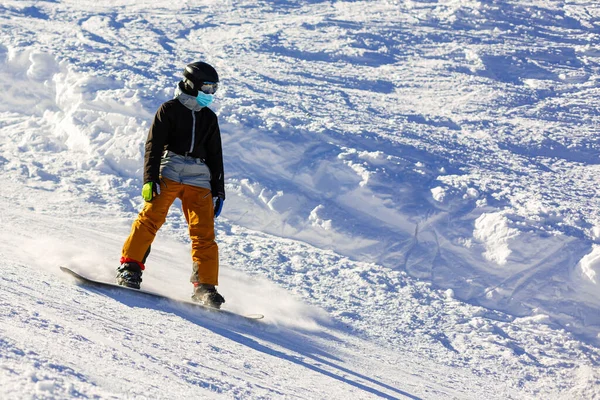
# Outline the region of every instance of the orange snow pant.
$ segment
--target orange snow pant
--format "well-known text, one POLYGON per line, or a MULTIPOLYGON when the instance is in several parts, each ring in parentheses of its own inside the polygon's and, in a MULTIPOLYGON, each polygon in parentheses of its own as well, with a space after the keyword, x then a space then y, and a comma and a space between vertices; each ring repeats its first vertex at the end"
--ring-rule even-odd
POLYGON ((189 233, 192 244, 192 251, 193 273, 190 282, 218 285, 218 247, 215 241, 214 220, 214 211, 211 193, 209 189, 182 184, 175 181, 163 178, 160 187, 160 194, 150 202, 146 202, 143 209, 132 225, 131 232, 122 249, 122 259, 128 259, 141 262, 154 239, 158 230, 165 221, 170 207, 177 197, 181 200, 183 212, 189 227, 189 233))

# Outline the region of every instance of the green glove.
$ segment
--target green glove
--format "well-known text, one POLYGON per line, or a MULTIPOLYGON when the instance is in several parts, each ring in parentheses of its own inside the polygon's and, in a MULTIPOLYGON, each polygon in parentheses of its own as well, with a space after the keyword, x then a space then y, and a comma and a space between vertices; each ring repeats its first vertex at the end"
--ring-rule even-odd
POLYGON ((152 201, 152 199, 160 194, 160 184, 157 182, 147 182, 143 185, 142 192, 142 196, 144 200, 148 202, 152 201))

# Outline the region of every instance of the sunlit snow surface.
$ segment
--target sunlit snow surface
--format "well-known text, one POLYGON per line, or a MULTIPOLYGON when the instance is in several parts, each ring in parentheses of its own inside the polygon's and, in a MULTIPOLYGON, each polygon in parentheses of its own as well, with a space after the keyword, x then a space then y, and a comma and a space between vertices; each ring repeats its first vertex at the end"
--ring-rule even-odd
MULTIPOLYGON (((599 72, 600 6, 590 1, 371 1, 365 2, 297 1, 3 1, 0 11, 0 398, 142 397, 157 398, 593 398, 600 395, 600 209, 597 184, 600 180, 599 72), (144 142, 154 111, 171 96, 186 62, 205 60, 218 68, 222 83, 215 105, 223 133, 228 198, 217 226, 222 263, 220 288, 231 311, 265 313, 265 323, 250 324, 132 295, 78 287, 57 269, 64 264, 96 278, 111 280, 130 224, 142 205, 140 194, 144 142)), ((180 209, 174 207, 154 246, 144 278, 144 287, 182 299, 189 295, 190 265, 186 225, 180 209)))

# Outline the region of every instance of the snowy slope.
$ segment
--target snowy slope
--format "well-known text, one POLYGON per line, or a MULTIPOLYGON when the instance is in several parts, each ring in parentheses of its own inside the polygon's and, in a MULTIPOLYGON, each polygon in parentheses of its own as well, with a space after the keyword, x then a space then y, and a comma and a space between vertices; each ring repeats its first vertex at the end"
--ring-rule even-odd
MULTIPOLYGON (((0 398, 136 397, 315 398, 592 398, 600 396, 600 253, 597 184, 599 172, 598 49, 600 7, 588 1, 410 1, 275 1, 211 1, 207 2, 123 1, 5 1, 0 4, 0 225, 0 286, 0 398), (249 324, 135 296, 77 287, 56 268, 62 263, 101 279, 111 280, 123 241, 142 202, 139 196, 143 143, 157 105, 170 98, 185 63, 204 59, 217 67, 223 82, 215 107, 223 132, 228 199, 217 229, 223 264, 222 290, 232 311, 266 313, 263 324, 249 324)), ((181 298, 188 296, 189 257, 186 227, 181 211, 174 207, 153 248, 144 287, 181 298)))

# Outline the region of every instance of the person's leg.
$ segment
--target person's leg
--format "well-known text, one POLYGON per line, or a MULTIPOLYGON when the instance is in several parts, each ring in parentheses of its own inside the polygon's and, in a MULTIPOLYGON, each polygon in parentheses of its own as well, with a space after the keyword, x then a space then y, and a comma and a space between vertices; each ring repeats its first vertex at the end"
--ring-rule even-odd
POLYGON ((193 272, 190 281, 196 285, 201 284, 218 285, 219 262, 218 259, 218 247, 215 241, 214 220, 214 212, 211 191, 208 189, 186 185, 184 185, 183 194, 181 197, 183 211, 188 224, 190 237, 192 244, 192 252, 193 272))
POLYGON ((160 194, 154 198, 151 202, 146 202, 143 209, 133 223, 129 237, 125 241, 122 251, 122 262, 135 262, 142 265, 142 266, 150 246, 154 239, 158 230, 164 223, 170 207, 181 191, 183 185, 172 180, 162 179, 160 189, 160 194))

